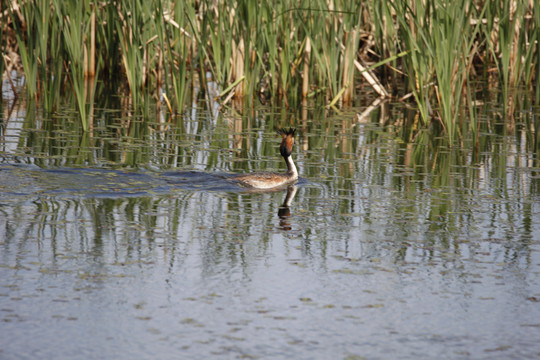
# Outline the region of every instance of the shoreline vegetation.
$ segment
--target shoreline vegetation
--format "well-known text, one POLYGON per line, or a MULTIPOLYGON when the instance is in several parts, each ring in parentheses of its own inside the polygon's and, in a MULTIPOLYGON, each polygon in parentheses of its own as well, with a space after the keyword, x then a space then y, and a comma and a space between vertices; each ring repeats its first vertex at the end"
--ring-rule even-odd
POLYGON ((423 127, 437 123, 451 143, 463 131, 477 132, 477 105, 479 96, 487 87, 497 89, 507 118, 511 118, 515 108, 515 91, 525 89, 538 104, 540 97, 540 2, 532 0, 477 1, 473 0, 354 1, 336 0, 286 0, 282 1, 254 0, 147 1, 14 0, 0 2, 0 46, 3 55, 0 64, 4 86, 11 86, 16 94, 12 78, 14 71, 24 74, 26 95, 45 111, 55 111, 62 95, 74 93, 83 130, 91 128, 91 116, 96 89, 128 95, 128 104, 133 111, 139 111, 152 101, 161 100, 171 114, 182 113, 189 103, 196 87, 208 99, 226 106, 233 100, 251 108, 258 100, 295 108, 310 101, 336 108, 352 106, 361 87, 370 86, 377 101, 388 99, 402 101, 417 110, 418 123, 423 127), (210 89, 212 83, 218 86, 217 92, 210 89))

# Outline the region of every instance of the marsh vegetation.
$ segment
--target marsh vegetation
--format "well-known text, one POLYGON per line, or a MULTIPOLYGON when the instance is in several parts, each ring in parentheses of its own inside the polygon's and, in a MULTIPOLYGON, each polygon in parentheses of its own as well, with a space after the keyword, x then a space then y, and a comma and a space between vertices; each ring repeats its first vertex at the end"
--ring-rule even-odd
POLYGON ((122 107, 132 113, 147 114, 156 102, 170 115, 180 114, 195 101, 217 100, 225 108, 235 101, 250 109, 258 101, 293 109, 305 104, 338 108, 357 105, 358 93, 367 86, 373 89, 372 97, 403 101, 417 111, 416 119, 405 126, 420 128, 434 125, 451 142, 470 130, 478 137, 478 113, 486 91, 496 91, 504 107, 503 118, 511 128, 517 104, 516 89, 525 90, 537 103, 540 98, 540 4, 536 1, 416 0, 409 2, 387 0, 370 2, 358 1, 301 0, 153 1, 14 0, 2 3, 0 28, 3 59, 0 63, 0 73, 12 83, 13 70, 24 72, 26 93, 44 112, 54 112, 65 96, 74 96, 83 131, 93 127, 95 100, 101 94, 123 94, 122 107))

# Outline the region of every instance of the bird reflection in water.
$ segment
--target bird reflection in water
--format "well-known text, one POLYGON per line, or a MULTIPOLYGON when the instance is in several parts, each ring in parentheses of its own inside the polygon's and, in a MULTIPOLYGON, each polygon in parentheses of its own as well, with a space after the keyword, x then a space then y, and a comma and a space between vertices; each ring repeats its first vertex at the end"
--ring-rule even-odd
POLYGON ((283 203, 278 210, 278 216, 280 219, 279 225, 280 229, 290 231, 292 227, 290 223, 289 218, 291 214, 290 210, 290 206, 295 196, 297 191, 297 187, 295 185, 291 185, 287 187, 287 193, 283 203))

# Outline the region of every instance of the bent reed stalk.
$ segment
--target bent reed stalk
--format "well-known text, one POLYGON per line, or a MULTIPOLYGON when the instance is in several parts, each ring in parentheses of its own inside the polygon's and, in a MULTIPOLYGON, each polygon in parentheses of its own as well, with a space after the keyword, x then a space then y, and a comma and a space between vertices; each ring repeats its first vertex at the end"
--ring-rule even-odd
POLYGON ((508 115, 512 113, 510 98, 517 87, 528 87, 540 101, 540 5, 534 0, 504 0, 497 2, 470 0, 399 1, 389 0, 362 2, 343 0, 254 0, 148 1, 15 0, 1 3, 2 50, 16 43, 17 60, 4 56, 2 68, 13 68, 12 61, 18 61, 24 70, 28 95, 42 101, 44 110, 54 110, 60 94, 75 94, 84 130, 88 129, 87 107, 92 98, 86 95, 101 81, 105 87, 129 94, 131 106, 136 111, 159 98, 167 99, 169 112, 182 113, 197 88, 210 97, 209 82, 216 83, 221 94, 208 100, 225 102, 233 98, 244 100, 249 107, 257 97, 295 107, 307 98, 337 106, 354 105, 363 75, 380 96, 404 98, 411 93, 424 125, 434 121, 441 124, 450 141, 459 133, 456 124, 474 112, 476 82, 488 79, 502 89, 502 102, 509 105, 508 115))

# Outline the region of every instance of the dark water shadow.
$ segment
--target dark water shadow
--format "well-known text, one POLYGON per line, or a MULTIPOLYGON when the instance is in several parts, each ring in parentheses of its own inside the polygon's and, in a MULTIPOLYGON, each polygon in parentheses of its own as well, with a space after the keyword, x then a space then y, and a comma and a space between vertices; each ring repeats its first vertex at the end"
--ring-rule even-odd
MULTIPOLYGON (((140 170, 124 170, 89 168, 50 168, 44 169, 31 165, 11 165, 1 164, 0 169, 0 187, 1 197, 6 198, 21 196, 41 195, 67 197, 77 197, 118 198, 169 195, 182 191, 196 191, 242 193, 264 193, 285 191, 287 186, 263 190, 246 188, 230 179, 237 174, 225 173, 210 173, 199 171, 175 171, 159 172, 140 170)), ((301 178, 297 184, 302 185, 308 182, 301 178)))
POLYGON ((196 191, 212 191, 235 192, 243 190, 239 185, 229 180, 235 174, 219 173, 209 173, 198 171, 168 171, 157 175, 158 179, 165 181, 167 185, 175 189, 180 189, 196 191))
POLYGON ((160 173, 151 171, 78 168, 50 168, 44 169, 31 165, 8 165, 2 164, 0 168, 0 206, 27 201, 44 200, 67 200, 90 199, 113 200, 159 197, 166 197, 177 198, 203 192, 238 194, 274 193, 279 192, 285 193, 282 204, 278 207, 279 229, 284 230, 291 230, 291 206, 299 186, 307 185, 307 180, 301 179, 294 185, 285 186, 262 190, 246 188, 231 179, 237 174, 225 173, 208 173, 200 171, 169 171, 160 173))

